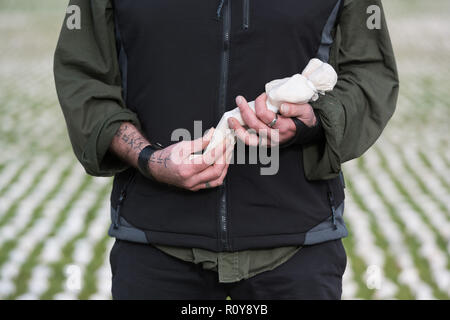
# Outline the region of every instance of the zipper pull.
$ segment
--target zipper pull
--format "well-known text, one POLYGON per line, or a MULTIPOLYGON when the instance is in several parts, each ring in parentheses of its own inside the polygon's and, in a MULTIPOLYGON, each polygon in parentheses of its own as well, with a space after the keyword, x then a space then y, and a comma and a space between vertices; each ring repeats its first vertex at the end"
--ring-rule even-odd
POLYGON ((221 16, 221 12, 224 5, 225 0, 220 0, 220 2, 217 9, 216 13, 217 17, 217 20, 219 20, 221 16))
POLYGON ((244 30, 248 30, 249 28, 249 14, 250 16, 249 8, 250 4, 249 3, 250 0, 243 0, 243 25, 242 25, 244 30))
POLYGON ((114 228, 118 230, 120 217, 120 212, 121 208, 126 196, 126 192, 124 191, 122 191, 120 195, 119 200, 117 207, 116 212, 114 223, 114 228))
POLYGON ((334 198, 332 192, 328 192, 328 195, 330 204, 332 211, 332 222, 335 230, 336 228, 337 230, 336 217, 336 212, 334 202, 334 198))
POLYGON ((334 206, 332 206, 332 222, 335 230, 336 228, 337 230, 336 217, 335 219, 336 214, 334 206))

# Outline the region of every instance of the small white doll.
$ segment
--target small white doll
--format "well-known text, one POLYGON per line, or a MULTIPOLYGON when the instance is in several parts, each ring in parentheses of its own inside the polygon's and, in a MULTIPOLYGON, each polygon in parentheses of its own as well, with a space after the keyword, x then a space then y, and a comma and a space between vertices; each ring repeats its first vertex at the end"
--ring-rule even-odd
MULTIPOLYGON (((318 99, 320 94, 324 95, 326 91, 331 91, 337 83, 337 75, 332 66, 318 59, 314 58, 308 64, 301 74, 296 74, 291 77, 274 80, 266 84, 265 89, 267 96, 267 108, 277 114, 283 102, 298 104, 304 104, 318 99)), ((228 120, 231 116, 238 120, 241 125, 245 125, 238 107, 228 112, 224 113, 219 123, 215 129, 212 139, 204 152, 206 153, 217 146, 228 136, 232 136, 234 142, 234 134, 228 125, 228 120)), ((255 102, 253 101, 248 103, 250 108, 255 112, 255 102)))

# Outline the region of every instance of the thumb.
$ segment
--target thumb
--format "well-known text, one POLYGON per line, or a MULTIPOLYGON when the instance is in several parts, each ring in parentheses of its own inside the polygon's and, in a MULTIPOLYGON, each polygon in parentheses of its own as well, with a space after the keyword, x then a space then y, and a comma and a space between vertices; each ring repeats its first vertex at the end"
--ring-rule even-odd
POLYGON ((309 106, 308 104, 298 104, 284 103, 281 105, 280 112, 281 114, 286 117, 299 117, 303 115, 309 106))
POLYGON ((192 141, 192 152, 195 153, 203 150, 207 147, 211 140, 215 130, 214 127, 212 127, 206 131, 203 137, 196 139, 192 141))

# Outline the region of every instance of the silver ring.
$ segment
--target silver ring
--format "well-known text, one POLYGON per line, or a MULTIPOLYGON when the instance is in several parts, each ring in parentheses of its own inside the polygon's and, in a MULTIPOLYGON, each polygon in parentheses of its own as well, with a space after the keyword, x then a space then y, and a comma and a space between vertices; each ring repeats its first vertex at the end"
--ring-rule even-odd
POLYGON ((205 184, 207 189, 211 188, 211 186, 209 182, 206 182, 205 184))
POLYGON ((278 119, 278 115, 276 114, 275 113, 275 117, 268 125, 267 123, 268 127, 272 128, 276 123, 278 119))

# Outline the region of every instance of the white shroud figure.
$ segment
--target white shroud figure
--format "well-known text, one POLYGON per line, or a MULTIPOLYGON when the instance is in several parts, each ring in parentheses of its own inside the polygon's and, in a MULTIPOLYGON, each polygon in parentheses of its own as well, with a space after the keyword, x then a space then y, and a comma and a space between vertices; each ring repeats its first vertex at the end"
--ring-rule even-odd
MULTIPOLYGON (((331 91, 337 83, 337 75, 332 66, 318 59, 314 58, 308 64, 301 74, 297 74, 287 78, 274 80, 266 84, 265 89, 267 96, 267 108, 277 114, 283 102, 298 104, 304 104, 318 99, 320 94, 324 95, 326 91, 331 91)), ((228 125, 228 118, 233 117, 238 120, 241 125, 245 125, 238 107, 232 110, 224 113, 215 130, 212 138, 209 144, 205 150, 205 153, 213 149, 217 146, 229 135, 234 136, 228 125)), ((251 109, 255 112, 255 102, 251 100, 248 104, 251 109)))

